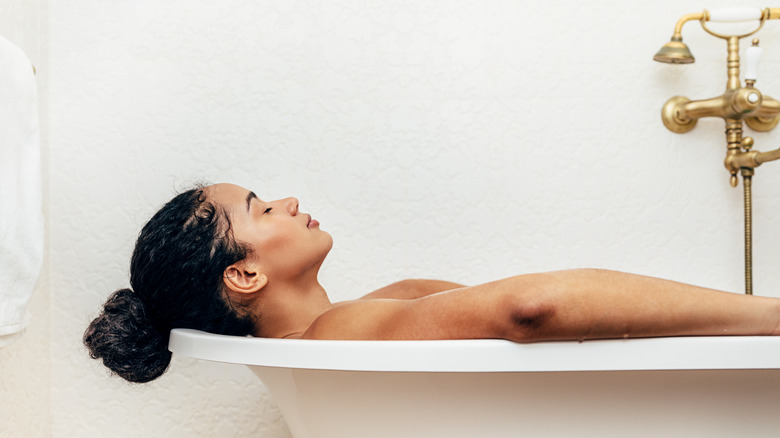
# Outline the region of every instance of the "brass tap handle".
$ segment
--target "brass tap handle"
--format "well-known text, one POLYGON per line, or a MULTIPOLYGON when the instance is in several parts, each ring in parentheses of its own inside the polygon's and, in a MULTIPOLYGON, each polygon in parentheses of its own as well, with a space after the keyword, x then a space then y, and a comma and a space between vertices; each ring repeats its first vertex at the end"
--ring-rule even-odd
POLYGON ((746 49, 745 58, 745 71, 744 78, 745 76, 746 87, 752 88, 757 79, 757 72, 758 66, 762 53, 762 48, 759 47, 759 39, 755 38, 752 42, 752 46, 746 49))
POLYGON ((760 8, 742 7, 727 7, 723 8, 718 8, 707 11, 707 21, 714 22, 737 22, 757 20, 761 20, 763 16, 763 12, 760 8))

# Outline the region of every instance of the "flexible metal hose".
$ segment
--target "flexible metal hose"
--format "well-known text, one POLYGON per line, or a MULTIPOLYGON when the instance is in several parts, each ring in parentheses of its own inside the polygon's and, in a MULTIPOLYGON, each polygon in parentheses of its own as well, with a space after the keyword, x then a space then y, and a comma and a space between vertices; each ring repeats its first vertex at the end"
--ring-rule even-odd
POLYGON ((745 293, 749 295, 753 295, 752 276, 752 176, 743 175, 744 197, 745 243, 745 293))

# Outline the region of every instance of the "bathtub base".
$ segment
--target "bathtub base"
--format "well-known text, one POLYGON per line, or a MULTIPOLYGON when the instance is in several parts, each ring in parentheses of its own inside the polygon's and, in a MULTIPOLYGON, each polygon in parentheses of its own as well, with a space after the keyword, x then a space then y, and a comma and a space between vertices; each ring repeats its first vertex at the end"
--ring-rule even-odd
POLYGON ((775 437, 780 429, 780 370, 691 370, 474 373, 424 373, 318 370, 249 366, 267 386, 280 407, 295 438, 337 438, 354 437, 395 438, 544 436, 549 437, 593 437, 616 436, 647 437, 775 437))
POLYGON ((184 329, 173 329, 168 348, 181 356, 248 365, 265 383, 281 409, 295 438, 345 438, 570 437, 695 438, 780 437, 780 337, 685 337, 521 344, 500 340, 381 341, 339 341, 271 339, 224 336, 184 329))

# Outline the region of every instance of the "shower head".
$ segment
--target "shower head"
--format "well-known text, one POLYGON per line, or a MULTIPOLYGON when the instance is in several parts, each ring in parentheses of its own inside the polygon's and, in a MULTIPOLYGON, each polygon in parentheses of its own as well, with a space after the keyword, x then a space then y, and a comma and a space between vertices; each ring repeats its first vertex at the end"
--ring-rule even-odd
POLYGON ((695 60, 688 46, 683 43, 681 37, 673 36, 670 42, 663 45, 661 49, 657 52, 653 58, 656 61, 675 64, 684 64, 693 63, 695 60))

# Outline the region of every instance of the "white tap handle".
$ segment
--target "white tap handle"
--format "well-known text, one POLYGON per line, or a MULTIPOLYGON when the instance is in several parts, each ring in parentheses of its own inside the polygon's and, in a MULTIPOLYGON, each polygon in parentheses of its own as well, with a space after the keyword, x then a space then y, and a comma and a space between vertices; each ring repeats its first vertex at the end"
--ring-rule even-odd
POLYGON ((746 49, 745 60, 745 71, 744 76, 746 80, 757 80, 757 72, 758 66, 762 53, 762 48, 757 46, 751 46, 746 49))
POLYGON ((760 20, 762 15, 762 10, 759 8, 735 7, 730 7, 726 8, 721 8, 709 10, 709 21, 714 22, 740 22, 756 20, 760 20))

